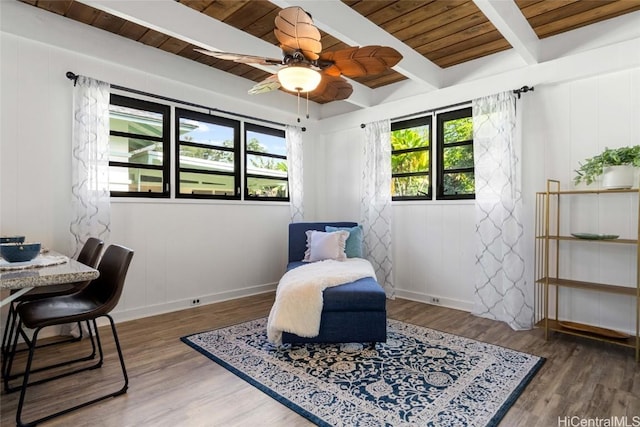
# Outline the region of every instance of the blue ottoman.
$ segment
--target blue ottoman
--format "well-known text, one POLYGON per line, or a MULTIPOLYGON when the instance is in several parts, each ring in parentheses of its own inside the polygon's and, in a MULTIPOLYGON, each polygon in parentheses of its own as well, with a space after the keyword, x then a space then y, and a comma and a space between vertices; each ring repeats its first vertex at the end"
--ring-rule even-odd
MULTIPOLYGON (((353 282, 325 289, 323 295, 324 304, 321 316, 320 332, 318 336, 309 338, 301 337, 291 333, 283 332, 282 343, 305 343, 386 342, 386 294, 375 278, 367 277, 353 282)), ((326 226, 345 227, 353 227, 358 224, 351 222, 302 222, 289 224, 289 260, 288 269, 295 268, 303 264, 304 253, 306 249, 306 230, 312 230, 324 231, 326 226)))

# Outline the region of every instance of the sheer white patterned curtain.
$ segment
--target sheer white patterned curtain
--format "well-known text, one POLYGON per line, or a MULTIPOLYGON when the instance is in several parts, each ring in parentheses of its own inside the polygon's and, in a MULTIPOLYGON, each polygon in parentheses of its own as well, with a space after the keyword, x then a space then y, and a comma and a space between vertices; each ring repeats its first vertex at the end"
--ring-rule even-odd
POLYGON ((286 138, 287 150, 288 176, 290 205, 291 215, 291 222, 298 222, 303 221, 304 217, 303 194, 303 159, 302 132, 301 128, 293 126, 287 126, 285 134, 286 138))
POLYGON ((391 199, 391 161, 390 120, 383 120, 366 124, 365 131, 361 200, 361 214, 364 238, 364 250, 365 256, 373 265, 379 282, 385 290, 387 297, 395 298, 395 289, 392 278, 391 229, 392 212, 391 199))
POLYGON ((110 84, 82 76, 78 76, 74 89, 73 104, 72 163, 72 216, 70 224, 71 240, 71 251, 76 258, 88 237, 96 237, 108 242, 110 231, 110 210, 109 173, 109 114, 110 84))
POLYGON ((533 325, 533 299, 525 273, 524 229, 522 219, 521 170, 521 147, 520 128, 517 124, 515 96, 510 91, 474 100, 473 108, 476 208, 476 250, 475 293, 473 313, 479 316, 504 321, 515 330, 531 329, 533 325))

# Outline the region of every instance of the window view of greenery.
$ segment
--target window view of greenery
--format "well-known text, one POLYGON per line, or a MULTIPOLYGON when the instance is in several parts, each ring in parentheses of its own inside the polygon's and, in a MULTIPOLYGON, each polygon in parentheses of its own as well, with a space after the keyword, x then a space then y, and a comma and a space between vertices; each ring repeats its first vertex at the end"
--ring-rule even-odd
POLYGON ((109 115, 110 136, 109 143, 110 150, 109 161, 109 185, 112 195, 133 195, 168 196, 168 166, 163 160, 168 157, 169 135, 168 120, 169 108, 165 106, 116 95, 112 95, 110 104, 109 115))
POLYGON ((245 154, 245 197, 250 198, 276 200, 288 200, 288 176, 286 140, 284 131, 251 124, 245 124, 245 139, 246 143, 245 154))
POLYGON ((176 113, 178 134, 176 179, 178 183, 177 194, 183 197, 208 197, 237 198, 239 194, 238 142, 239 122, 231 120, 186 110, 176 109, 176 113))
POLYGON ((439 129, 439 152, 441 161, 440 176, 442 181, 440 186, 441 192, 437 195, 446 198, 472 198, 475 192, 473 146, 473 124, 470 107, 465 109, 442 114, 438 116, 439 129))
POLYGON ((391 139, 392 151, 391 157, 392 167, 392 196, 393 200, 410 199, 422 199, 431 197, 430 166, 431 117, 426 117, 415 120, 392 123, 391 139))

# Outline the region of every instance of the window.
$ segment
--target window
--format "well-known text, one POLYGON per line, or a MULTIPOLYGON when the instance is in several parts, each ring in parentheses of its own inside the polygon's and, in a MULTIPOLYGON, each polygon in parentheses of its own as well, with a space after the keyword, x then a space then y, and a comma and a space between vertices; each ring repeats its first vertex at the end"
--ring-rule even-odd
POLYGON ((472 108, 466 108, 444 112, 436 112, 422 117, 391 123, 392 200, 427 200, 433 198, 432 186, 437 185, 435 199, 473 199, 475 195, 472 108), (432 163, 432 140, 435 140, 436 162, 432 163), (436 171, 435 184, 432 180, 432 167, 436 171), (434 116, 437 124, 432 134, 432 123, 434 116))
POLYGON ((240 199, 240 122, 234 120, 176 108, 176 197, 240 199))
POLYGON ((110 128, 109 181, 111 196, 122 196, 205 199, 289 201, 287 150, 285 131, 229 118, 233 113, 220 112, 221 116, 204 113, 205 109, 197 111, 179 108, 173 104, 185 104, 177 100, 164 99, 170 103, 160 104, 113 94, 110 99, 109 122, 110 128), (172 181, 174 190, 169 189, 172 181))
POLYGON ((109 187, 112 196, 169 197, 170 108, 168 106, 112 94, 110 98, 109 119, 110 134, 109 143, 109 187))
POLYGON ((475 197, 473 142, 473 129, 472 110, 471 107, 443 113, 437 115, 437 142, 438 164, 438 186, 437 199, 471 199, 475 197))
POLYGON ((392 151, 391 155, 392 169, 392 200, 401 200, 431 199, 431 186, 431 116, 392 123, 391 128, 391 139, 392 151))
POLYGON ((287 150, 284 131, 248 123, 245 124, 245 199, 289 201, 288 187, 287 150))

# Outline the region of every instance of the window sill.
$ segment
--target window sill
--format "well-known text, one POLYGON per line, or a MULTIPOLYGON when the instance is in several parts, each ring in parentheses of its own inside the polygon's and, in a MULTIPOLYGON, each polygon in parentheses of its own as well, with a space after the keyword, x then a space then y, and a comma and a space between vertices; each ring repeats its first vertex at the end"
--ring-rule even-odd
POLYGON ((149 198, 124 197, 120 198, 111 198, 111 204, 155 204, 162 205, 166 204, 179 205, 225 205, 248 206, 279 206, 289 208, 290 202, 276 201, 239 200, 209 199, 197 199, 175 198, 165 198, 161 199, 155 198, 149 198))

